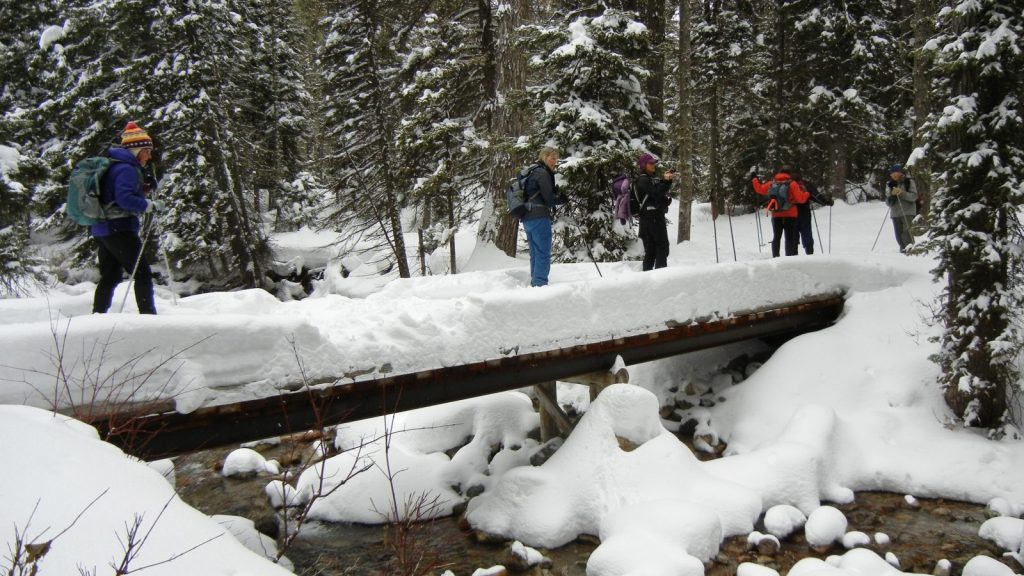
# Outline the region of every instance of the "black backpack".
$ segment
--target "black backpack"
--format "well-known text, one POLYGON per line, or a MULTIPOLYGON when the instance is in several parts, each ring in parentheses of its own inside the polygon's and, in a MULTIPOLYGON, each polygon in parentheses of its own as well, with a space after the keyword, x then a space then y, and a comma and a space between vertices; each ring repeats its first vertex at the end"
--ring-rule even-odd
POLYGON ((535 191, 532 195, 528 196, 529 191, 527 190, 533 170, 539 167, 539 164, 532 164, 521 171, 512 179, 506 192, 507 208, 508 213, 519 220, 531 210, 530 202, 539 194, 539 190, 535 191))

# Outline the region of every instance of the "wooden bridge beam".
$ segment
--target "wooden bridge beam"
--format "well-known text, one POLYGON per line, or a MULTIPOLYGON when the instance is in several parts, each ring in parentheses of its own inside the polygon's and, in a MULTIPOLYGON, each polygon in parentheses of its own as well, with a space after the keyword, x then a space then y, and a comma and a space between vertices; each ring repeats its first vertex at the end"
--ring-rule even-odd
POLYGON ((337 382, 271 397, 200 409, 186 415, 176 412, 120 414, 91 421, 104 439, 141 458, 153 459, 209 448, 268 438, 396 412, 460 400, 609 370, 620 357, 627 366, 753 338, 778 336, 819 329, 833 323, 842 311, 843 299, 836 295, 826 295, 796 303, 758 311, 678 325, 674 324, 648 333, 573 346, 400 375, 337 382))

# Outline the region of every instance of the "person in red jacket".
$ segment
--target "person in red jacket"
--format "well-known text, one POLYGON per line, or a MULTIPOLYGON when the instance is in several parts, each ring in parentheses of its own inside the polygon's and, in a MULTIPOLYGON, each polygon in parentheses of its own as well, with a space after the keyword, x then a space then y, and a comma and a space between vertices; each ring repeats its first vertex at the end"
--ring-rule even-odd
POLYGON ((771 244, 773 257, 778 257, 780 253, 780 246, 783 236, 785 237, 785 252, 787 256, 798 254, 798 210, 797 205, 805 203, 809 200, 809 194, 792 176, 794 169, 792 165, 783 164, 775 175, 772 181, 763 182, 754 174, 752 178, 752 188, 758 195, 767 196, 773 183, 788 184, 788 196, 790 207, 785 210, 772 210, 772 218, 773 238, 771 244))

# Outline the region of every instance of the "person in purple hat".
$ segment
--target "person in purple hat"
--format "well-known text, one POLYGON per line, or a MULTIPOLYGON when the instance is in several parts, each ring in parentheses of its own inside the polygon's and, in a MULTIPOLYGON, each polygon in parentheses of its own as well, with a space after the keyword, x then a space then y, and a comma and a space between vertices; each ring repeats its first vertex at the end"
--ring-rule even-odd
POLYGON ((658 161, 651 153, 644 153, 638 159, 637 163, 641 171, 635 183, 635 189, 640 208, 638 217, 639 223, 639 235, 644 248, 643 271, 666 267, 670 244, 668 239, 666 215, 672 198, 668 195, 675 173, 671 170, 658 177, 656 175, 658 161))

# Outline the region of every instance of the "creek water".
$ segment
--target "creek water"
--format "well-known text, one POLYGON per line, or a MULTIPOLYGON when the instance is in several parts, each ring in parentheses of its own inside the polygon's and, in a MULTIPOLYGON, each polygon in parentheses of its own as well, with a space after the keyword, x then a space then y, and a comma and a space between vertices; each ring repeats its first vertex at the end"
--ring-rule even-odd
MULTIPOLYGON (((461 526, 457 516, 416 524, 407 538, 385 526, 329 523, 307 524, 285 554, 295 565, 296 575, 320 576, 409 573, 401 569, 401 552, 416 554, 424 566, 432 569, 415 573, 440 574, 446 569, 459 576, 468 576, 477 569, 509 564, 509 544, 478 542, 473 533, 461 526)), ((1001 557, 1004 551, 977 536, 979 527, 988 517, 983 506, 961 502, 920 499, 916 506, 910 506, 899 493, 859 492, 853 504, 835 506, 844 512, 849 522, 848 531, 858 530, 872 537, 881 532, 890 538, 889 545, 870 544, 880 556, 892 551, 903 571, 931 574, 940 558, 953 563, 952 576, 958 576, 967 560, 981 553, 1001 560, 1019 573, 1022 569, 1013 560, 1001 557)), ((175 459, 178 491, 183 500, 204 513, 234 515, 252 519, 262 531, 275 537, 281 529, 277 514, 269 506, 263 490, 271 477, 223 478, 218 467, 228 453, 227 449, 195 453, 175 459)), ((706 576, 733 576, 741 562, 755 562, 785 574, 793 564, 804 557, 824 557, 845 552, 838 547, 820 553, 810 549, 799 531, 785 540, 777 554, 762 555, 748 547, 745 536, 727 539, 722 545, 720 555, 706 566, 706 576)), ((557 549, 540 551, 553 562, 549 568, 534 573, 568 576, 584 576, 587 558, 597 545, 596 540, 584 538, 557 549)), ((287 462, 288 449, 281 445, 258 448, 268 457, 287 462)))

